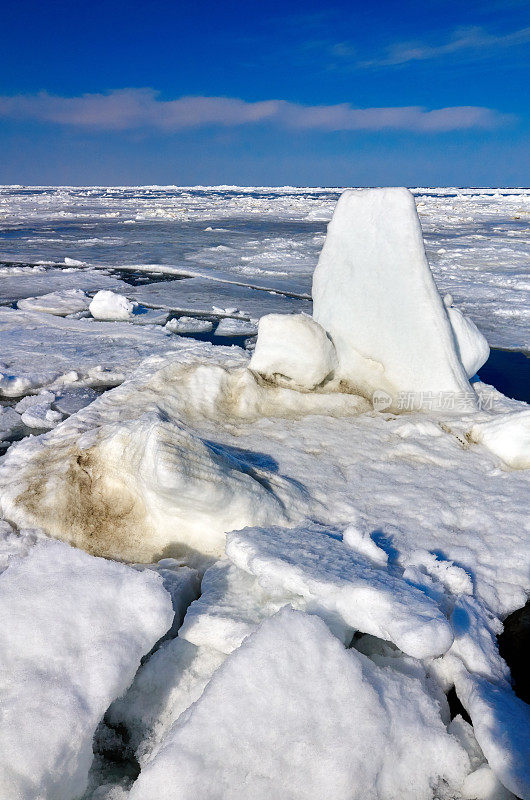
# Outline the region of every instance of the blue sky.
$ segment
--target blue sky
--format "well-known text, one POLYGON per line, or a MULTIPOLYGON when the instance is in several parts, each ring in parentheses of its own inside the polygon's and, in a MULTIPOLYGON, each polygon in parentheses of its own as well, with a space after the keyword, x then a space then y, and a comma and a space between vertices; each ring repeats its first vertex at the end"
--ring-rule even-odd
POLYGON ((118 184, 371 185, 530 185, 530 2, 443 2, 436 0, 392 2, 194 2, 74 2, 21 0, 3 5, 0 33, 2 64, 0 78, 0 183, 118 184))

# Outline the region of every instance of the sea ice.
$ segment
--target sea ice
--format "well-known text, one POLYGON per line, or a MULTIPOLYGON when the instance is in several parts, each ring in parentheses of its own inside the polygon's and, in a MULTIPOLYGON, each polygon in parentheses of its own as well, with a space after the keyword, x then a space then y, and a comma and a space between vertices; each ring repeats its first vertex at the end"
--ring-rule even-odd
POLYGON ((250 364, 250 369, 274 383, 304 390, 312 390, 327 378, 337 365, 337 358, 333 344, 323 328, 309 316, 303 314, 291 315, 270 314, 262 317, 259 322, 258 338, 250 364))
POLYGON ((69 289, 38 296, 21 299, 17 303, 17 307, 21 310, 41 312, 59 316, 65 316, 86 310, 90 304, 90 299, 82 289, 69 289))
POLYGON ((421 228, 412 194, 404 188, 344 191, 335 209, 313 279, 314 318, 330 333, 336 348, 339 361, 337 377, 368 398, 378 389, 389 394, 389 405, 397 407, 397 395, 402 391, 416 396, 416 407, 424 407, 423 395, 432 392, 470 395, 470 408, 477 408, 476 399, 459 358, 448 315, 435 285, 425 254, 421 228))
POLYGON ((435 701, 425 693, 419 681, 389 669, 382 669, 354 650, 346 650, 319 619, 286 608, 267 621, 238 648, 213 675, 198 701, 174 723, 154 757, 145 765, 129 796, 131 800, 173 800, 178 797, 247 799, 318 800, 328 795, 336 800, 394 800, 403 796, 413 800, 431 800, 435 786, 445 783, 455 794, 470 769, 468 755, 455 738, 448 734, 435 701))
POLYGON ((134 305, 130 300, 123 296, 107 290, 101 290, 96 293, 89 306, 90 313, 95 319, 111 321, 125 321, 129 319, 133 313, 134 305))
POLYGON ((141 659, 171 624, 173 613, 170 599, 158 577, 150 570, 139 572, 123 565, 91 557, 87 553, 48 539, 35 545, 25 558, 13 560, 0 577, 0 611, 2 632, 0 681, 2 700, 2 724, 0 728, 0 795, 11 800, 72 800, 83 794, 92 757, 92 738, 97 725, 112 700, 124 692, 132 681, 141 659))

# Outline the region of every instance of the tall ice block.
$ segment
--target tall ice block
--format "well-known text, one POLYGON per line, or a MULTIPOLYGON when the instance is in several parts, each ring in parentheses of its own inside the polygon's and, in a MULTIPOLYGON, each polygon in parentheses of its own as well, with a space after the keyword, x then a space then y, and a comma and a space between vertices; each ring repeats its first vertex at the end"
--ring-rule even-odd
POLYGON ((396 407, 407 395, 414 407, 432 408, 438 401, 446 408, 475 409, 478 402, 459 358, 449 317, 434 282, 425 253, 421 228, 412 194, 404 187, 343 192, 328 227, 327 235, 313 279, 314 318, 331 335, 337 351, 339 366, 336 376, 346 385, 368 397, 378 390, 389 394, 388 407, 396 407))

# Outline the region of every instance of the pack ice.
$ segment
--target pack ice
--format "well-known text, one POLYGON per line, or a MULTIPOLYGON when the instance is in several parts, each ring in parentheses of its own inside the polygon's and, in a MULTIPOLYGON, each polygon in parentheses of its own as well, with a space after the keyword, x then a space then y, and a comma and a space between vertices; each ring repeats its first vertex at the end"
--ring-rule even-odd
MULTIPOLYGON (((259 290, 240 291, 247 319, 226 320, 225 335, 254 331, 254 319, 260 317, 255 353, 177 337, 172 332, 197 331, 197 318, 183 317, 156 332, 135 326, 130 341, 152 342, 154 352, 122 384, 90 402, 45 390, 3 413, 5 431, 18 431, 22 420, 48 420, 51 431, 11 445, 0 466, 1 532, 0 609, 4 612, 7 722, 1 730, 0 785, 8 797, 77 800, 90 784, 83 800, 267 799, 272 800, 455 800, 530 799, 529 709, 515 694, 496 640, 505 616, 524 605, 530 588, 528 408, 471 378, 487 357, 488 343, 469 319, 438 295, 424 252, 417 212, 407 189, 345 192, 338 203, 314 278, 314 317, 307 316, 306 300, 288 305, 293 314, 265 314, 259 290), (115 743, 112 758, 101 751, 90 769, 92 740, 97 726, 115 743), (439 394, 464 398, 466 409, 431 408, 423 398, 439 394), (451 715, 446 695, 453 687, 471 722, 451 715), (413 395, 415 403, 406 417, 395 413, 400 394, 413 395), (389 397, 383 414, 368 401, 378 391, 389 397), (58 425, 46 415, 70 408, 76 412, 58 425), (200 598, 194 570, 175 575, 181 564, 198 567, 202 580, 200 598)), ((40 311, 4 310, 14 338, 20 319, 35 327, 46 317, 59 339, 73 329, 121 338, 134 327, 127 299, 117 295, 102 297, 105 319, 124 317, 120 323, 60 319, 65 296, 36 299, 40 311)), ((186 288, 189 294, 208 288, 208 311, 217 310, 214 282, 202 278, 186 288)), ((128 294, 146 302, 150 291, 164 301, 164 282, 128 294)), ((271 294, 266 311, 282 310, 279 297, 271 294)))

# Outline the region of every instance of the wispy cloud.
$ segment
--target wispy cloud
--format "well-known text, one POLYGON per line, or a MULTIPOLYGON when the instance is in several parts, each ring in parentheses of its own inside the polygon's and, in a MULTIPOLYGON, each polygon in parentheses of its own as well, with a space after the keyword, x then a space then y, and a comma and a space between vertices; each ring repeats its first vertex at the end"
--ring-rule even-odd
POLYGON ((360 67, 378 67, 402 65, 409 62, 431 60, 453 55, 459 53, 484 58, 500 50, 522 45, 530 42, 530 27, 525 28, 502 35, 493 35, 480 27, 457 28, 446 42, 435 45, 422 43, 406 42, 397 43, 388 48, 385 54, 380 57, 356 63, 360 67))
POLYGON ((291 129, 322 131, 373 131, 389 129, 428 133, 468 129, 492 129, 508 123, 512 118, 487 107, 459 106, 429 110, 422 107, 390 107, 356 108, 348 103, 314 106, 298 104, 276 99, 252 102, 236 98, 220 97, 187 96, 172 100, 161 99, 159 93, 151 89, 130 88, 103 93, 86 94, 76 97, 60 97, 43 92, 32 95, 0 96, 0 118, 33 121, 78 127, 84 129, 119 131, 143 129, 169 133, 208 126, 229 127, 263 123, 291 129))

